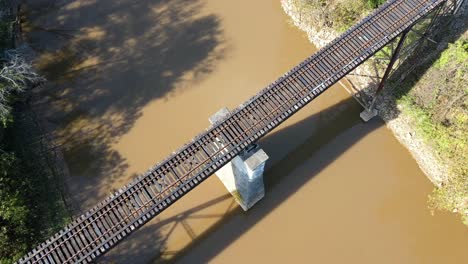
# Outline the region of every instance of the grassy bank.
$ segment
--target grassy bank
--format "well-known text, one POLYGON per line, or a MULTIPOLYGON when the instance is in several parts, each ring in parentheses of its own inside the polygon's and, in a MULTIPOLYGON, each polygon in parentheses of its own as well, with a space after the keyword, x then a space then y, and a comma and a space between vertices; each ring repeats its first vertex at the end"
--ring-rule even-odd
POLYGON ((468 226, 468 177, 467 173, 468 155, 468 113, 467 108, 468 88, 468 38, 466 34, 454 43, 449 44, 447 49, 440 54, 439 58, 426 62, 427 65, 419 65, 414 72, 402 83, 396 87, 397 101, 403 115, 409 117, 415 130, 436 153, 443 163, 448 165, 448 181, 443 183, 441 187, 436 187, 430 198, 430 208, 460 213, 464 222, 468 226))
POLYGON ((43 241, 66 223, 69 218, 64 201, 62 197, 60 180, 58 176, 59 172, 55 169, 53 152, 49 151, 47 147, 47 141, 36 118, 28 103, 29 94, 27 88, 39 79, 19 51, 13 49, 12 33, 14 17, 9 10, 5 1, 0 1, 0 118, 1 122, 0 131, 0 263, 12 263, 25 254, 34 246, 43 241))
POLYGON ((318 30, 325 28, 330 28, 339 32, 343 32, 348 28, 353 25, 381 4, 386 0, 330 0, 326 1, 322 0, 292 0, 293 3, 301 13, 301 18, 312 25, 318 30))
MULTIPOLYGON (((412 65, 406 65, 413 70, 402 82, 400 76, 392 76, 393 83, 388 86, 390 101, 395 102, 387 105, 391 108, 397 108, 389 112, 400 112, 399 116, 395 117, 403 123, 410 122, 401 127, 408 127, 412 130, 405 132, 412 134, 414 130, 417 135, 431 151, 430 155, 440 161, 440 168, 449 167, 448 171, 443 171, 447 179, 441 186, 436 187, 429 199, 429 206, 432 210, 437 209, 460 213, 464 222, 468 225, 468 211, 467 140, 468 127, 467 102, 468 82, 467 71, 468 47, 466 33, 466 10, 462 16, 455 18, 451 23, 440 28, 431 37, 437 40, 437 44, 425 41, 424 47, 420 47, 422 54, 413 56, 412 65)), ((356 1, 346 0, 323 1, 319 0, 286 0, 292 6, 290 15, 294 15, 297 23, 301 28, 309 33, 309 38, 316 42, 316 37, 311 37, 310 32, 318 36, 332 36, 347 29, 385 1, 373 0, 374 1, 360 0, 356 1), (327 31, 329 34, 320 34, 327 31)), ((421 151, 412 153, 424 160, 425 153, 421 151)), ((424 171, 430 171, 429 167, 424 171)))

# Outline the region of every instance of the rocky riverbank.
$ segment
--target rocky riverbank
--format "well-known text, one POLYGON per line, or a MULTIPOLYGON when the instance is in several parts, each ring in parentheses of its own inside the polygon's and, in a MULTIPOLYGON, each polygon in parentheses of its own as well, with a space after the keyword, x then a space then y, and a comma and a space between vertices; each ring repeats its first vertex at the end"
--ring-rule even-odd
MULTIPOLYGON (((396 104, 394 99, 386 92, 383 97, 377 103, 377 107, 379 111, 379 116, 385 121, 387 125, 392 131, 400 142, 410 151, 420 167, 434 184, 440 185, 446 178, 446 166, 437 158, 433 149, 425 143, 423 139, 418 135, 412 127, 412 121, 410 117, 403 114, 400 111, 403 106, 396 104)), ((293 24, 306 33, 310 41, 320 49, 335 38, 340 34, 331 28, 323 28, 318 30, 307 22, 307 20, 302 20, 299 11, 294 4, 294 0, 280 0, 284 10, 290 17, 293 24)), ((354 85, 363 86, 368 86, 372 85, 370 80, 363 77, 359 78, 354 76, 353 81, 354 85)), ((375 73, 368 65, 363 65, 360 69, 359 75, 369 76, 375 73)))

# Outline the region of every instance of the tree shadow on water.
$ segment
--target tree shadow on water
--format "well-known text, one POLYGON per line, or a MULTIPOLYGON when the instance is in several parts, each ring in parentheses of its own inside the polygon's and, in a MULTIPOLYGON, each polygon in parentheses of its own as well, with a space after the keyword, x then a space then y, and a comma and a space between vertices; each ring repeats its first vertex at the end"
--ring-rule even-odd
POLYGON ((58 143, 62 149, 72 177, 77 184, 71 192, 76 195, 75 199, 82 209, 93 205, 86 202, 86 197, 103 198, 102 190, 107 190, 125 171, 128 166, 123 158, 111 148, 112 144, 131 129, 147 104, 156 99, 170 99, 171 95, 182 92, 192 84, 201 80, 223 59, 226 48, 219 19, 214 14, 202 14, 203 3, 197 0, 147 1, 120 0, 116 1, 25 1, 23 25, 26 40, 38 54, 37 66, 50 82, 37 90, 36 108, 51 124, 58 143))

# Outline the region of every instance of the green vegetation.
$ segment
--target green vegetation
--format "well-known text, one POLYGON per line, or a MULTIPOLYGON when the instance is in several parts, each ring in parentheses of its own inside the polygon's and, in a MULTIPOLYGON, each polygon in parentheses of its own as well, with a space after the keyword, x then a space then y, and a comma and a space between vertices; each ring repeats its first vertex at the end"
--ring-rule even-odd
POLYGON ((1 141, 0 160, 0 263, 10 263, 22 256, 33 247, 57 231, 70 220, 61 193, 61 182, 56 171, 52 165, 53 158, 49 150, 45 149, 40 136, 41 132, 36 124, 33 113, 27 107, 13 112, 14 120, 5 130, 1 141))
POLYGON ((366 0, 365 2, 369 8, 375 9, 376 8, 382 4, 386 2, 386 0, 366 0))
MULTIPOLYGON (((25 60, 21 49, 11 49, 12 38, 12 18, 7 16, 5 12, 0 12, 0 119, 3 124, 0 128, 0 263, 12 263, 25 254, 34 246, 55 232, 69 220, 68 213, 61 192, 61 184, 56 170, 53 165, 54 158, 51 152, 46 147, 46 141, 35 117, 27 103, 28 92, 24 92, 27 87, 41 79, 35 74, 30 65, 25 60)), ((5 10, 5 2, 0 1, 0 11, 5 10)))
POLYGON ((3 22, 1 22, 0 25, 0 49, 4 49, 8 46, 9 34, 10 30, 9 23, 3 22))
POLYGON ((353 25, 379 5, 385 2, 385 0, 358 0, 354 1, 344 0, 293 0, 293 4, 300 10, 301 20, 304 20, 318 30, 327 27, 336 30, 340 32, 344 31, 353 25))
POLYGON ((448 163, 450 168, 449 174, 449 180, 440 187, 436 188, 430 198, 430 208, 439 209, 460 213, 464 221, 468 226, 468 170, 466 164, 468 164, 468 113, 467 108, 468 88, 468 41, 467 37, 463 37, 449 46, 440 56, 432 65, 420 79, 410 78, 400 87, 400 91, 404 91, 408 86, 412 87, 409 93, 401 96, 397 103, 403 106, 403 113, 411 117, 414 121, 414 126, 417 131, 435 150, 440 158, 448 163))

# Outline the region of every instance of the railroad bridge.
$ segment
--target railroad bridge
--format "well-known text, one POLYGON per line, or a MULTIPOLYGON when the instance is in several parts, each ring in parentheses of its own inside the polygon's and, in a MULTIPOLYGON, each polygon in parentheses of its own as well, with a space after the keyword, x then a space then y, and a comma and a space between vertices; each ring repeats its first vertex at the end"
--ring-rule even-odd
MULTIPOLYGON (((76 219, 62 230, 20 259, 17 263, 88 263, 94 261, 132 233, 170 206, 187 193, 234 159, 245 156, 250 152, 259 152, 254 146, 257 141, 341 79, 392 41, 399 41, 380 86, 380 90, 392 67, 405 36, 415 23, 440 10, 449 8, 454 13, 461 5, 464 0, 389 0, 371 14, 316 53, 295 67, 233 111, 224 111, 222 115, 218 114, 212 121, 213 125, 166 159, 149 170, 76 219)), ((376 114, 372 103, 362 114, 363 119, 367 119, 376 114)), ((266 161, 264 155, 260 163, 266 161)))

